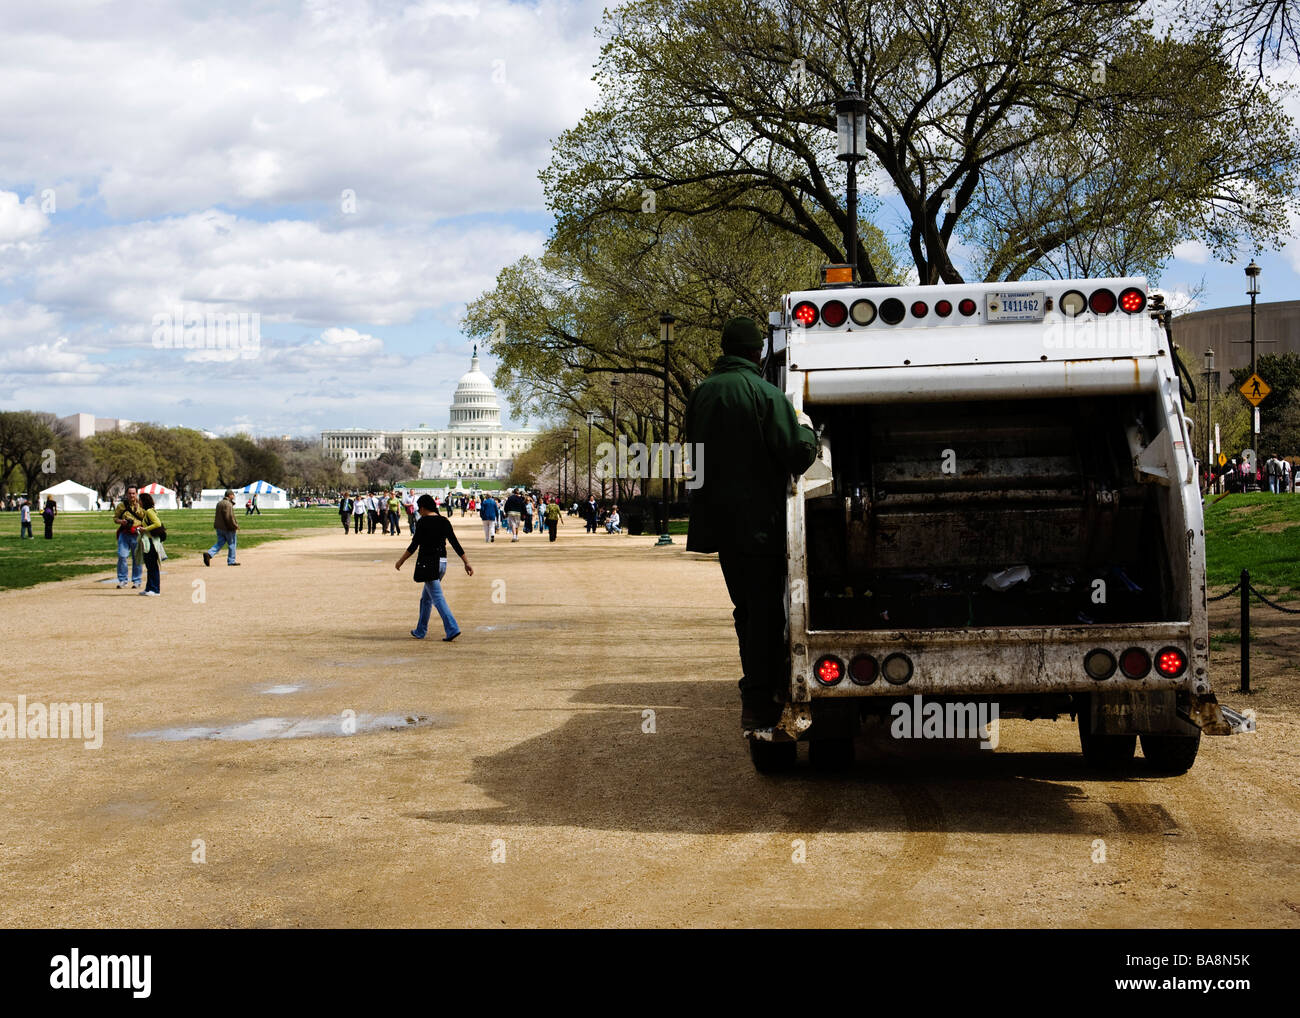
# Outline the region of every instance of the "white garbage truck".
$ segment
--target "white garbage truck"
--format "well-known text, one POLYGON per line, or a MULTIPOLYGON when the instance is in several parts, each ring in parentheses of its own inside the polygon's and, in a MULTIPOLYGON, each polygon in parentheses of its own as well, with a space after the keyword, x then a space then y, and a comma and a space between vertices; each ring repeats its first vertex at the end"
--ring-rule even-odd
POLYGON ((822 450, 812 469, 792 482, 787 507, 789 697, 777 727, 747 733, 755 767, 768 772, 794 765, 798 741, 807 741, 813 764, 839 766, 853 759, 855 739, 874 718, 892 730, 903 711, 921 710, 942 736, 947 722, 994 713, 996 718, 1075 719, 1087 763, 1108 770, 1133 765, 1139 738, 1146 767, 1160 774, 1184 773, 1194 762, 1201 737, 1250 731, 1254 721, 1218 704, 1211 688, 1202 509, 1192 435, 1163 302, 1140 277, 1019 283, 900 287, 835 284, 788 294, 770 318, 770 343, 763 371, 813 421, 822 450))

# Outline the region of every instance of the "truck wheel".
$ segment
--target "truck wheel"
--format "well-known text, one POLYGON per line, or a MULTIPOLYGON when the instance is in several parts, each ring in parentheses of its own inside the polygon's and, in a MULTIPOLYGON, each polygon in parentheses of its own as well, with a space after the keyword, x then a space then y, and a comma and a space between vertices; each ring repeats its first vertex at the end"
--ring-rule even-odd
POLYGON ((1090 724, 1087 709, 1078 714, 1081 749, 1085 760, 1092 767, 1107 770, 1121 770, 1130 765, 1135 754, 1137 738, 1136 734, 1113 734, 1093 733, 1088 730, 1090 724))
POLYGON ((1141 734, 1141 744, 1144 758, 1152 769, 1164 774, 1177 775, 1186 773, 1192 766, 1196 758, 1200 742, 1200 732, 1192 736, 1141 734))
POLYGON ((850 737, 825 737, 819 739, 813 738, 809 743, 809 760, 812 767, 819 771, 838 771, 850 768, 854 761, 854 740, 850 737))
POLYGON ((750 740, 750 755, 755 770, 762 774, 777 774, 791 770, 797 762, 797 743, 793 741, 772 741, 750 740))

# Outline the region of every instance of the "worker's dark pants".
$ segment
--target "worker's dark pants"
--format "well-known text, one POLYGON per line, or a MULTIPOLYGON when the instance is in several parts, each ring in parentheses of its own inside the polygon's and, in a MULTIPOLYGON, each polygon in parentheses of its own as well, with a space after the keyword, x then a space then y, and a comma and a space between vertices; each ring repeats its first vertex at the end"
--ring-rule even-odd
POLYGON ((739 684, 743 699, 755 694, 763 698, 786 689, 789 683, 785 609, 786 567, 784 555, 748 555, 722 549, 719 558, 729 595, 734 605, 733 615, 739 645, 743 676, 739 684))

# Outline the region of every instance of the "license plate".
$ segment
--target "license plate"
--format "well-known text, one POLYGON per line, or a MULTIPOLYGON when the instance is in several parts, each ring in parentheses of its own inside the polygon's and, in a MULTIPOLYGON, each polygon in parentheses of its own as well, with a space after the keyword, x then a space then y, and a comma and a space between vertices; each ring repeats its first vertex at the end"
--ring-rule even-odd
POLYGON ((1044 319, 1046 299, 1046 292, 1009 293, 1005 292, 986 294, 987 322, 1016 322, 1020 321, 1039 322, 1044 319))

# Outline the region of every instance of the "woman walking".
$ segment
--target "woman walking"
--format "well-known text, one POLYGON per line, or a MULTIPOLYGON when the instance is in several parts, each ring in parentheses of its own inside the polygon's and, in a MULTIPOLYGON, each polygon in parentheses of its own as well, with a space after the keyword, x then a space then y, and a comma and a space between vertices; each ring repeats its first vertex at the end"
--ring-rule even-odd
POLYGON ((555 542, 557 538, 557 531, 558 527, 562 521, 562 514, 557 500, 553 498, 547 502, 545 513, 545 520, 550 542, 555 542))
POLYGON ((353 516, 354 528, 353 533, 358 535, 361 531, 362 523, 366 516, 366 507, 364 497, 357 493, 353 500, 353 516))
POLYGON ((343 529, 345 535, 349 533, 352 511, 352 503, 349 492, 341 494, 339 513, 343 529))
POLYGON ((154 508, 154 500, 152 494, 144 493, 139 496, 140 505, 143 511, 143 521, 140 527, 140 544, 146 571, 146 585, 140 596, 160 596, 160 553, 162 549, 162 535, 166 532, 154 508))
POLYGON ((45 539, 53 539, 53 522, 58 510, 53 498, 47 495, 47 500, 41 512, 44 522, 44 535, 45 539))
POLYGON ((447 564, 446 543, 450 543, 462 560, 467 575, 472 577, 473 571, 448 519, 439 514, 432 496, 422 493, 417 502, 417 509, 420 517, 415 534, 408 547, 395 563, 395 568, 399 571, 406 560, 418 551, 414 579, 423 584, 417 627, 410 634, 417 639, 425 639, 432 608, 436 608, 444 626, 444 642, 452 642, 460 633, 460 629, 448 606, 441 587, 441 579, 445 575, 447 564))

